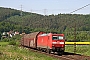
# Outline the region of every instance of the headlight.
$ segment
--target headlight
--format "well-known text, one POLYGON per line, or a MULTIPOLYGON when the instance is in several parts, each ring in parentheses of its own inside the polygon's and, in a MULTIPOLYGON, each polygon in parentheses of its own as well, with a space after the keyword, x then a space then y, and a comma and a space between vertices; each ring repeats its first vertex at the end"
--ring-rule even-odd
POLYGON ((58 42, 52 42, 52 44, 56 44, 58 42))
POLYGON ((60 42, 60 44, 64 44, 64 42, 60 42))

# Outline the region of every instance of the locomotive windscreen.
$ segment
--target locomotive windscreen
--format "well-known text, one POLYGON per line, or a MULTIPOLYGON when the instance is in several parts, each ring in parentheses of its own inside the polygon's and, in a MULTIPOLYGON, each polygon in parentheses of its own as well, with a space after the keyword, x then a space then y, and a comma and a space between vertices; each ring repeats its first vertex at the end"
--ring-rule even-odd
POLYGON ((52 36, 52 39, 55 40, 62 40, 63 38, 63 36, 52 36))

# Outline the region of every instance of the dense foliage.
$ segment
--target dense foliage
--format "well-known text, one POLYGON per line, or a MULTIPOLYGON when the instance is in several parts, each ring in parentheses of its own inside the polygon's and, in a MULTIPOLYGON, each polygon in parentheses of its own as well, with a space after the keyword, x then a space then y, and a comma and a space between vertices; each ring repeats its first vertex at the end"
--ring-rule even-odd
POLYGON ((76 28, 76 32, 77 30, 76 35, 77 35, 76 38, 77 41, 90 41, 90 36, 89 38, 90 34, 90 31, 89 33, 90 29, 90 15, 73 14, 63 14, 53 15, 45 16, 34 13, 24 12, 23 11, 21 16, 21 11, 9 8, 6 8, 0 7, 0 34, 5 31, 6 32, 11 30, 15 31, 19 31, 21 33, 23 32, 28 33, 38 31, 52 32, 63 33, 65 34, 66 38, 68 41, 73 41, 74 39, 75 34, 74 36, 75 26, 76 28))

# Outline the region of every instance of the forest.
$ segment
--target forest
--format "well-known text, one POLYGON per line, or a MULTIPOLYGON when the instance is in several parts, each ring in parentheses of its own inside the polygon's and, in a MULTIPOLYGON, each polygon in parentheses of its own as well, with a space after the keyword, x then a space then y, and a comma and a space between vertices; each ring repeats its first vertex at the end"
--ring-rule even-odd
POLYGON ((27 34, 33 32, 39 31, 43 31, 48 33, 49 32, 61 33, 65 34, 65 39, 68 41, 74 41, 75 35, 75 31, 76 33, 76 41, 90 41, 90 14, 85 15, 81 14, 61 14, 61 13, 57 15, 51 14, 53 15, 42 15, 35 13, 27 12, 14 9, 10 8, 8 8, 0 7, 0 37, 1 37, 3 32, 9 32, 10 30, 15 31, 19 31, 20 33, 25 32, 27 34))

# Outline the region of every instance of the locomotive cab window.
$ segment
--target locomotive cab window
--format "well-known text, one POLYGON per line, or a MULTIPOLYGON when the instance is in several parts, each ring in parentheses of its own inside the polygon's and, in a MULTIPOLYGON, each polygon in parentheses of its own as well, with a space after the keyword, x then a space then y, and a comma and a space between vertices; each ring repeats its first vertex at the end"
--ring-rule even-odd
POLYGON ((62 36, 58 36, 59 39, 63 39, 63 37, 62 36))
POLYGON ((63 39, 63 36, 52 36, 52 39, 55 40, 59 40, 63 39))

